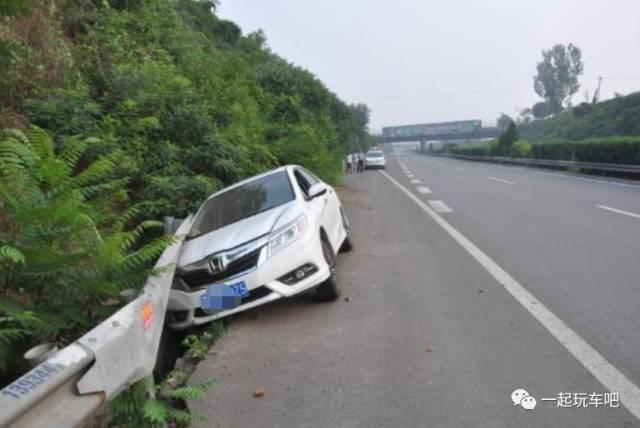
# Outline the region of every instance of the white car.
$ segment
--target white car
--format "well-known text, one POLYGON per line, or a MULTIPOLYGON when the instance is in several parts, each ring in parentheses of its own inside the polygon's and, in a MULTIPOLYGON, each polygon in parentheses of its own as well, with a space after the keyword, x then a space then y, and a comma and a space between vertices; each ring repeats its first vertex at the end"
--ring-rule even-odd
POLYGON ((340 250, 347 251, 352 249, 348 234, 349 224, 339 199, 334 189, 300 166, 285 166, 240 182, 210 196, 196 213, 190 230, 185 239, 168 304, 167 322, 174 330, 205 323, 314 288, 319 300, 327 301, 339 298, 340 290, 336 277, 335 256, 340 250), (201 308, 201 298, 212 284, 226 285, 237 293, 237 306, 212 313, 201 308))
POLYGON ((373 169, 377 168, 386 169, 386 160, 383 152, 378 150, 373 150, 367 152, 365 156, 365 169, 373 169))

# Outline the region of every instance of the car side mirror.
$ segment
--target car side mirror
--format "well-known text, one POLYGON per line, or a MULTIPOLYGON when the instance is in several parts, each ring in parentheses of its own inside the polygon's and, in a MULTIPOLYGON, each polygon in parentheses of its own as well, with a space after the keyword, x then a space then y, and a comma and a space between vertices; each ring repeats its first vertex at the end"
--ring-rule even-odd
POLYGON ((326 193, 327 191, 327 186, 323 183, 315 183, 309 188, 308 193, 308 199, 310 200, 322 195, 326 193))

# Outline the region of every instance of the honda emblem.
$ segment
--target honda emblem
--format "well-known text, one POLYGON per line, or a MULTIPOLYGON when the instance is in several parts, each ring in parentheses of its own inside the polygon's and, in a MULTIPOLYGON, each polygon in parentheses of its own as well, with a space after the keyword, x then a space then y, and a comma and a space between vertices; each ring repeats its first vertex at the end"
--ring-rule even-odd
POLYGON ((216 274, 222 272, 226 270, 226 260, 222 257, 215 257, 217 258, 213 258, 208 261, 208 269, 211 274, 216 274))

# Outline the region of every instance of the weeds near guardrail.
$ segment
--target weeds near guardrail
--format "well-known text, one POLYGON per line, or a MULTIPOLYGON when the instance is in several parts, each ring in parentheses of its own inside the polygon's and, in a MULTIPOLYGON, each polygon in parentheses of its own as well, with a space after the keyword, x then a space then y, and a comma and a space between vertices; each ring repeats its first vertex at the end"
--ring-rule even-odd
POLYGON ((208 355, 210 349, 224 332, 224 327, 222 321, 216 321, 204 331, 187 336, 183 341, 186 350, 183 356, 177 359, 174 369, 159 384, 154 386, 151 379, 146 379, 134 385, 111 402, 110 408, 112 412, 107 421, 103 426, 107 427, 130 428, 185 427, 197 421, 204 421, 205 417, 191 412, 186 405, 186 400, 198 400, 204 398, 207 390, 215 384, 215 379, 210 379, 201 383, 191 385, 187 384, 189 378, 195 369, 198 363, 208 355))
POLYGON ((184 358, 188 359, 191 362, 196 363, 205 358, 208 353, 210 348, 214 345, 217 339, 223 334, 224 330, 223 323, 220 321, 216 321, 206 330, 199 334, 192 334, 188 336, 183 340, 183 344, 187 349, 184 358))
POLYGON ((188 399, 202 399, 209 388, 214 384, 213 380, 194 385, 186 385, 179 387, 173 387, 170 380, 176 378, 172 374, 165 381, 155 388, 149 388, 149 380, 142 380, 111 402, 112 416, 106 426, 124 428, 152 428, 169 426, 174 427, 185 427, 194 422, 206 420, 201 416, 190 412, 183 403, 188 399))

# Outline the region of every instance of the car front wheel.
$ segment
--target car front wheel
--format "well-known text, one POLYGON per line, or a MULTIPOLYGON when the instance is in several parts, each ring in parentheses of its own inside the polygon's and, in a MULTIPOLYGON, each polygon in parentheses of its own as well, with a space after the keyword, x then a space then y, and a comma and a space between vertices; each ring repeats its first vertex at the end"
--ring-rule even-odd
POLYGON ((326 280, 316 287, 316 296, 319 301, 331 301, 337 299, 340 295, 341 291, 338 283, 337 276, 335 256, 330 244, 326 239, 322 238, 322 246, 323 254, 329 268, 330 275, 326 280))

